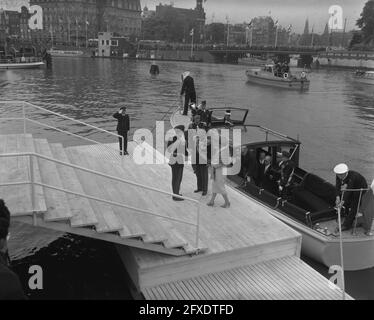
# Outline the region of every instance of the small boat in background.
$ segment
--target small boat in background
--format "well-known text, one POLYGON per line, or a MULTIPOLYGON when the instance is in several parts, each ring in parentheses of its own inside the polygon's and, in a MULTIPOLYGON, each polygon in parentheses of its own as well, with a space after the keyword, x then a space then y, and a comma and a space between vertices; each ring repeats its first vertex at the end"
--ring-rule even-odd
POLYGON ((39 58, 31 57, 27 57, 29 58, 15 58, 9 59, 11 58, 5 59, 0 59, 0 69, 6 69, 4 70, 13 69, 32 69, 39 68, 44 65, 44 62, 39 58))
POLYGON ((369 84, 374 84, 374 71, 357 70, 354 74, 354 79, 359 82, 369 84))
POLYGON ((258 84, 263 85, 267 85, 290 89, 309 89, 310 80, 307 79, 307 73, 304 71, 301 72, 300 77, 295 76, 288 72, 285 72, 280 75, 277 75, 274 64, 268 64, 261 68, 257 68, 247 69, 246 74, 249 81, 258 84))
POLYGON ((84 52, 79 50, 60 50, 52 49, 48 51, 52 56, 53 57, 79 57, 84 55, 84 52))

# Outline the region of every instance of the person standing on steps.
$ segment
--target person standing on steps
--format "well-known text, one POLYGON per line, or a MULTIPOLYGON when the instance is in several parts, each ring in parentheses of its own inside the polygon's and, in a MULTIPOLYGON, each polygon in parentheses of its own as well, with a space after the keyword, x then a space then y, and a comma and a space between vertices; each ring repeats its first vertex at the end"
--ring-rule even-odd
POLYGON ((192 103, 196 104, 196 93, 195 89, 194 80, 190 75, 190 72, 187 71, 182 74, 182 82, 183 82, 181 91, 180 95, 182 100, 184 94, 185 97, 183 115, 187 115, 188 113, 188 108, 190 103, 192 103))
POLYGON ((128 133, 130 129, 130 119, 128 114, 126 114, 126 107, 121 107, 119 111, 114 114, 113 117, 118 121, 117 125, 117 129, 118 135, 120 135, 119 139, 120 155, 128 155, 127 147, 128 141, 128 133), (123 140, 123 146, 122 143, 122 138, 123 140), (122 146, 123 148, 125 150, 122 150, 122 146))
POLYGON ((180 188, 183 176, 183 172, 184 168, 185 158, 188 154, 185 136, 185 128, 182 124, 174 128, 175 132, 175 135, 171 137, 167 144, 167 151, 170 155, 169 160, 169 165, 171 166, 172 174, 172 188, 173 194, 172 199, 175 201, 183 201, 184 199, 173 195, 183 196, 180 193, 180 188))

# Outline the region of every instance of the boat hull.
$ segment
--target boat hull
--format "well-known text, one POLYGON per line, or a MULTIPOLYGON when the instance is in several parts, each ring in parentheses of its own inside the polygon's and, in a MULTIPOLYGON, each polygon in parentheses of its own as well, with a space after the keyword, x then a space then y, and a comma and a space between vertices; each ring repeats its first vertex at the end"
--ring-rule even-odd
POLYGON ((271 86, 280 88, 301 90, 310 88, 309 87, 310 81, 308 80, 292 80, 276 77, 265 77, 258 75, 253 74, 251 73, 247 73, 247 77, 248 81, 256 84, 263 85, 271 86))
POLYGON ((365 84, 374 85, 374 79, 368 79, 356 77, 353 79, 357 82, 363 83, 365 84))
MULTIPOLYGON (((298 232, 302 235, 302 241, 301 252, 306 256, 324 265, 329 268, 334 265, 341 265, 340 254, 340 245, 339 238, 331 235, 325 235, 287 216, 278 210, 273 210, 266 204, 252 196, 240 190, 240 192, 246 195, 269 209, 269 213, 289 226, 298 232)), ((374 236, 357 236, 343 237, 344 270, 348 271, 353 271, 366 269, 374 267, 374 236)), ((239 186, 234 183, 232 186, 236 187, 239 186)))
POLYGON ((0 63, 0 69, 7 69, 5 70, 12 69, 34 69, 39 68, 45 64, 42 62, 31 62, 29 63, 0 63))

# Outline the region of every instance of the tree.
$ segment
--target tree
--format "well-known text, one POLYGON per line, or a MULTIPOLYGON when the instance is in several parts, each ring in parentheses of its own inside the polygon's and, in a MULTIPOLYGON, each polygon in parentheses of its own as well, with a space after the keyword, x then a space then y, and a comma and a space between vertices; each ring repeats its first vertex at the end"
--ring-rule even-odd
POLYGON ((354 32, 351 40, 349 44, 349 48, 351 49, 363 42, 362 33, 363 32, 354 32))
POLYGON ((374 0, 370 0, 368 1, 367 1, 364 7, 359 19, 357 20, 356 25, 362 30, 364 43, 367 44, 374 40, 374 0))

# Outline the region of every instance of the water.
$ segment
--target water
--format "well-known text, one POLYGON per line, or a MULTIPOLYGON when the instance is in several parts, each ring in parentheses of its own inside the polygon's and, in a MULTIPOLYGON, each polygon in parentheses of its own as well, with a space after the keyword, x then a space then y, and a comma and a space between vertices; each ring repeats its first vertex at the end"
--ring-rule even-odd
MULTIPOLYGON (((241 107, 250 109, 247 123, 260 124, 294 137, 298 136, 302 143, 300 166, 333 182, 334 176, 332 169, 338 162, 346 162, 351 169, 359 171, 371 182, 374 177, 374 149, 371 144, 374 137, 374 91, 372 86, 355 83, 352 79, 350 71, 331 71, 321 70, 310 74, 311 83, 310 90, 306 92, 298 92, 260 86, 247 83, 243 66, 231 65, 199 64, 172 62, 159 62, 161 74, 155 78, 149 75, 150 64, 146 62, 113 60, 55 58, 52 70, 0 71, 0 100, 9 99, 25 100, 44 106, 49 109, 111 131, 115 130, 115 124, 111 116, 121 105, 127 105, 133 129, 154 127, 154 119, 161 119, 168 110, 178 101, 180 86, 180 74, 188 69, 194 75, 199 100, 205 99, 210 107, 241 107)), ((374 269, 357 272, 348 272, 347 285, 348 292, 357 298, 374 299, 374 269)), ((113 141, 113 138, 61 119, 57 124, 79 134, 104 142, 113 141)), ((111 259, 117 259, 114 252, 112 257, 106 248, 98 246, 96 241, 78 239, 88 248, 83 249, 79 246, 80 265, 93 261, 85 259, 93 246, 98 260, 103 253, 109 254, 111 259)), ((69 144, 83 143, 51 131, 33 127, 34 132, 47 134, 50 141, 59 141, 69 144)), ((54 251, 55 246, 66 246, 66 237, 59 238, 51 245, 43 248, 43 253, 37 258, 43 261, 49 259, 48 250, 54 251)), ((13 123, 2 126, 1 132, 11 132, 22 127, 13 123)), ((327 269, 309 260, 308 262, 327 277, 327 269)), ((63 256, 62 260, 68 263, 76 264, 75 256, 63 256)), ((0 116, 19 113, 14 110, 0 110, 0 116)), ((56 126, 56 119, 49 116, 47 120, 56 126)), ((41 113, 33 112, 33 118, 41 117, 41 113)), ((84 291, 73 297, 85 297, 84 291)), ((120 269, 113 278, 121 277, 120 269)), ((32 252, 26 259, 37 256, 32 252)), ((19 266, 23 263, 23 259, 18 259, 19 266)), ((89 269, 96 264, 91 263, 89 269)))

